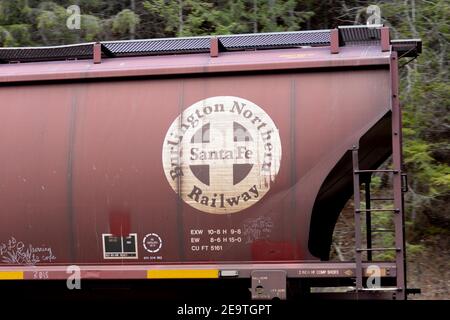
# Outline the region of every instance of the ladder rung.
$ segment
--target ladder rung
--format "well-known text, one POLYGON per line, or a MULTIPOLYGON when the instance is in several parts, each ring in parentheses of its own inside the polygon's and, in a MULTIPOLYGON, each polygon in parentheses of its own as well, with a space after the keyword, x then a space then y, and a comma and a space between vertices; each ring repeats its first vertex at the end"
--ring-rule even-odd
POLYGON ((375 169, 376 170, 354 170, 355 175, 356 174, 365 173, 392 173, 397 174, 399 172, 398 170, 380 169, 379 170, 375 169))
POLYGON ((357 248, 356 250, 357 252, 370 251, 401 251, 401 249, 400 248, 396 248, 392 247, 390 248, 357 248))
POLYGON ((393 229, 373 229, 371 230, 372 234, 374 232, 395 232, 395 230, 393 229))
POLYGON ((407 294, 419 294, 421 293, 421 289, 419 288, 407 288, 406 291, 407 294))
POLYGON ((392 291, 402 291, 402 289, 401 288, 391 287, 381 287, 377 288, 365 288, 359 289, 362 291, 375 292, 392 291))
POLYGON ((396 199, 392 198, 372 198, 369 200, 374 201, 393 201, 396 199))
POLYGON ((379 212, 388 211, 392 211, 397 213, 400 212, 400 209, 396 208, 397 209, 356 209, 354 210, 358 213, 363 212, 379 212))

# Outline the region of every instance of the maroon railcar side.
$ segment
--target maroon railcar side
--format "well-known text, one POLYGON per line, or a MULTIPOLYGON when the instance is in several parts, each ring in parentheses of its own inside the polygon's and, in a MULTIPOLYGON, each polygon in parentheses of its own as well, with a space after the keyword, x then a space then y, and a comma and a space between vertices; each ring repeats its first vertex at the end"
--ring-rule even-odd
MULTIPOLYGON (((328 31, 330 42, 294 48, 274 45, 266 50, 219 52, 216 42, 226 43, 233 37, 211 38, 211 52, 131 57, 113 57, 116 43, 92 44, 93 60, 45 61, 38 49, 21 49, 36 53, 36 57, 22 55, 23 63, 0 65, 0 156, 1 160, 0 181, 1 224, 0 229, 0 279, 65 279, 67 265, 79 265, 82 278, 128 279, 165 278, 253 278, 253 298, 286 297, 286 280, 268 282, 265 293, 256 293, 256 285, 265 279, 320 278, 331 279, 356 277, 359 291, 370 262, 363 263, 358 252, 356 263, 326 263, 335 221, 341 208, 353 193, 353 184, 361 175, 349 159, 350 153, 362 169, 375 170, 393 150, 396 170, 393 187, 401 188, 400 152, 397 80, 397 53, 384 28, 380 28, 378 41, 340 43, 339 30, 328 31)), ((379 264, 383 277, 396 280, 395 296, 405 297, 403 246, 401 193, 395 192, 397 261, 379 264)), ((4 49, 3 55, 13 62, 14 49, 4 49)), ((392 297, 392 292, 385 290, 385 297, 392 297)), ((361 33, 369 28, 359 27, 361 33)))

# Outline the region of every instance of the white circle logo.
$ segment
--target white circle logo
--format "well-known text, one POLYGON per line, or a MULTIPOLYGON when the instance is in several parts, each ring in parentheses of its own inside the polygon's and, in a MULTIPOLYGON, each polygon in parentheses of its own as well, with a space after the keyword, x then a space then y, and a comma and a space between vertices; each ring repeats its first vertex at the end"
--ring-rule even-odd
POLYGON ((171 125, 165 137, 162 155, 163 167, 168 181, 172 188, 186 203, 200 211, 217 214, 224 214, 242 211, 256 203, 267 193, 279 170, 281 158, 281 144, 278 130, 270 117, 259 106, 243 98, 228 96, 216 96, 198 102, 192 105, 179 115, 171 125))
POLYGON ((150 233, 145 236, 143 240, 143 245, 145 250, 151 253, 155 253, 159 251, 161 249, 162 245, 162 241, 161 237, 157 234, 153 233, 150 233))

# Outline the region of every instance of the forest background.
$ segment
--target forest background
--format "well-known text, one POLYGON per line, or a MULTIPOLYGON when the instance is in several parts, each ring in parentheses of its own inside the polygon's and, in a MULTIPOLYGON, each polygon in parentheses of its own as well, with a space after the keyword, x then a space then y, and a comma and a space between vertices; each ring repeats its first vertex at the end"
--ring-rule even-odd
MULTIPOLYGON (((448 80, 450 2, 443 0, 402 0, 380 1, 338 0, 236 0, 232 1, 170 0, 127 1, 103 0, 38 1, 33 0, 0 0, 0 47, 57 45, 102 40, 137 39, 165 37, 322 29, 334 28, 340 25, 365 24, 371 15, 367 10, 370 4, 378 6, 382 23, 390 27, 392 39, 421 38, 423 42, 423 53, 416 59, 401 68, 401 99, 403 112, 404 160, 409 179, 409 191, 406 195, 406 225, 409 287, 421 287, 423 294, 418 298, 433 299, 450 299, 450 293, 450 232, 449 202, 450 198, 450 149, 449 145, 450 129, 449 119, 450 87, 448 80), (68 21, 78 7, 81 15, 79 28, 68 28, 68 21)), ((344 260, 353 258, 353 220, 350 201, 338 222, 334 235, 332 258, 344 260)), ((390 185, 385 176, 379 175, 374 178, 375 191, 381 194, 386 193, 390 185)), ((381 215, 374 223, 385 228, 389 226, 389 217, 381 215)), ((377 242, 386 243, 392 240, 389 235, 385 235, 377 242)), ((389 166, 389 160, 383 166, 389 166)))

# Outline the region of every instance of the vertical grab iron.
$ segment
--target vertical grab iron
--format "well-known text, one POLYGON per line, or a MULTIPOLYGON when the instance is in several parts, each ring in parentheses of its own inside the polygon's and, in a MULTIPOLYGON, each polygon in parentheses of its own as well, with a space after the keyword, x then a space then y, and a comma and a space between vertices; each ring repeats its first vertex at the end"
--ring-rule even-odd
POLYGON ((401 129, 401 112, 399 100, 399 87, 398 64, 398 57, 397 52, 393 51, 390 58, 391 88, 392 131, 392 151, 393 167, 397 172, 393 178, 394 203, 394 207, 399 210, 394 217, 395 233, 395 245, 398 250, 396 252, 396 266, 397 270, 396 283, 398 289, 397 298, 401 300, 406 299, 406 277, 405 254, 404 225, 404 218, 402 178, 402 142, 401 138, 402 134, 401 129))
POLYGON ((392 121, 391 125, 392 135, 392 154, 393 168, 388 170, 360 170, 359 165, 358 146, 353 146, 352 151, 353 173, 354 199, 355 237, 356 291, 380 291, 385 290, 394 291, 394 298, 401 300, 406 299, 406 278, 404 226, 404 213, 403 192, 406 190, 403 185, 402 160, 401 119, 401 113, 398 94, 398 73, 397 52, 391 52, 390 64, 391 80, 391 101, 392 121), (395 251, 396 275, 396 288, 365 288, 363 284, 363 269, 362 265, 363 261, 363 252, 367 252, 368 261, 372 260, 372 251, 395 251), (376 248, 372 247, 371 231, 370 215, 377 212, 392 212, 394 224, 395 242, 394 247, 376 248), (370 175, 377 172, 392 173, 393 197, 393 209, 375 208, 371 208, 369 191, 370 193, 370 175), (367 239, 367 247, 363 248, 362 243, 361 220, 361 213, 366 213, 367 239), (360 184, 361 177, 365 177, 366 200, 370 201, 366 204, 365 209, 361 209, 360 184))

